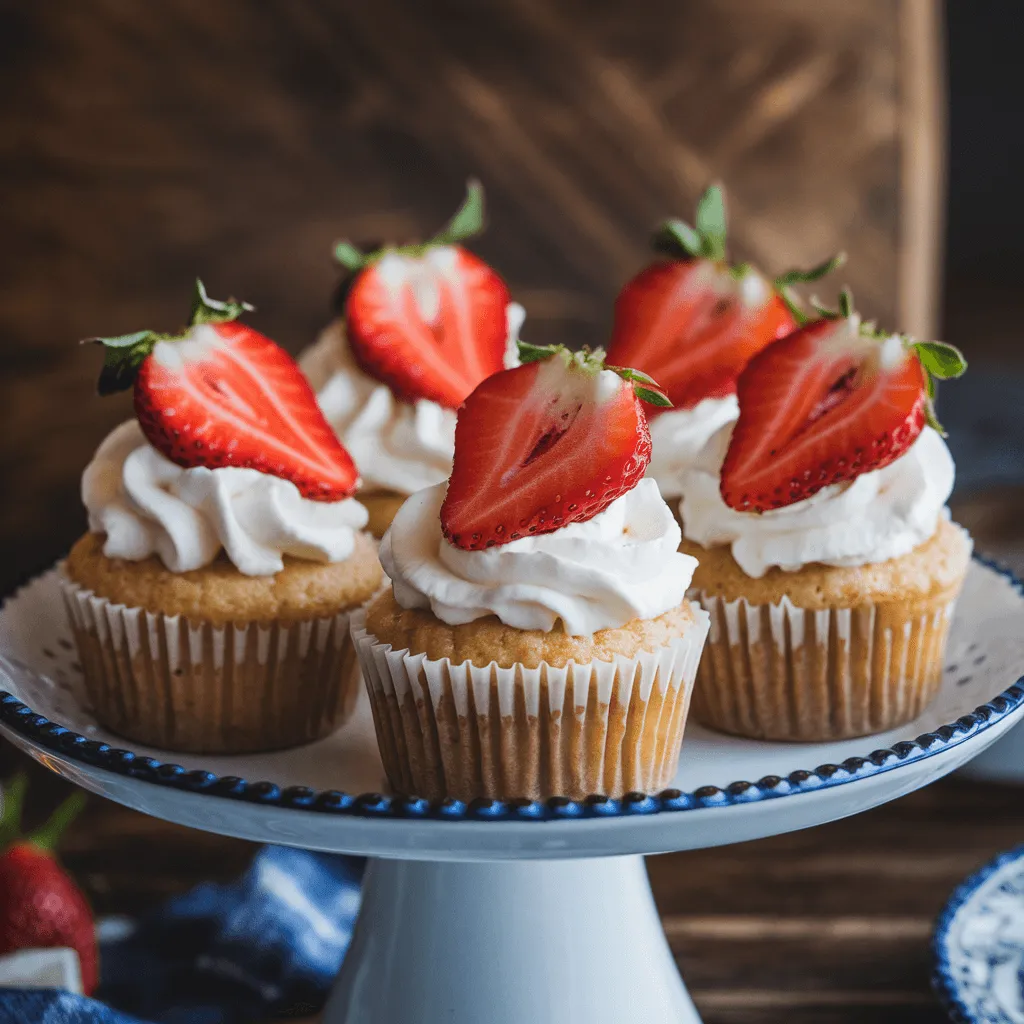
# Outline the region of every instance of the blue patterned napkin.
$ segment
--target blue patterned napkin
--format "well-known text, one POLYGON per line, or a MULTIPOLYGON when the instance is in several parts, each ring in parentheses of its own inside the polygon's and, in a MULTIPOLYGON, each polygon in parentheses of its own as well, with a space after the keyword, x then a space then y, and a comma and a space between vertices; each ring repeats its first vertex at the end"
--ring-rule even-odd
POLYGON ((203 885, 102 942, 100 1001, 51 990, 0 989, 0 1024, 137 1024, 145 1020, 157 1024, 241 1024, 276 1016, 313 1014, 321 1009, 347 948, 358 907, 363 862, 359 859, 265 846, 242 878, 228 885, 203 885))

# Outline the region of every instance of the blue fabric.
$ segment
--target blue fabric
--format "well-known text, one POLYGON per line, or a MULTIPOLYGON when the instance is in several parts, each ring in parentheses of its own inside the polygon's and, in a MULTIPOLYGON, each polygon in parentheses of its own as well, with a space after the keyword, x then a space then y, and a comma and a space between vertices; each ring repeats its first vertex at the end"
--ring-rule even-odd
POLYGON ((321 1009, 347 948, 358 907, 362 860, 265 846, 242 878, 228 885, 202 885, 101 946, 101 984, 96 1001, 56 991, 0 990, 0 1024, 184 1024, 241 1024, 274 1016, 312 1014, 321 1009))

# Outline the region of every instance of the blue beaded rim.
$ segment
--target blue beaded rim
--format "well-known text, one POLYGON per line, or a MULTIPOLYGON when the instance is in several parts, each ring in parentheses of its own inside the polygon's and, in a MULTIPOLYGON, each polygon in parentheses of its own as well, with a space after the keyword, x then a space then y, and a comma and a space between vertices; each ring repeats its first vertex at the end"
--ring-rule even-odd
MULTIPOLYGON (((631 793, 617 799, 596 795, 580 801, 558 796, 545 801, 480 799, 468 803, 455 800, 435 801, 374 793, 354 795, 335 790, 319 791, 300 786, 282 787, 268 781, 251 782, 236 776, 219 776, 204 770, 192 770, 90 739, 40 715, 6 690, 0 690, 0 723, 42 747, 68 759, 155 784, 193 792, 285 808, 382 819, 429 819, 449 821, 554 821, 619 817, 629 815, 679 812, 751 803, 818 791, 857 781, 939 754, 992 727, 1024 705, 1024 675, 1015 684, 989 702, 937 730, 837 764, 824 764, 812 770, 797 770, 784 777, 769 775, 755 782, 737 781, 723 787, 703 786, 688 794, 672 788, 656 794, 631 793)), ((1024 584, 1009 570, 977 554, 974 560, 1008 578, 1023 597, 1024 584)))
POLYGON ((931 978, 932 988, 943 1005, 953 1024, 991 1024, 993 1017, 979 1018, 961 998, 959 984, 953 973, 949 952, 949 934, 955 919, 961 910, 983 883, 1008 864, 1024 859, 1024 845, 1020 845, 1000 854, 962 882, 955 890, 937 919, 932 940, 932 952, 935 963, 931 978))

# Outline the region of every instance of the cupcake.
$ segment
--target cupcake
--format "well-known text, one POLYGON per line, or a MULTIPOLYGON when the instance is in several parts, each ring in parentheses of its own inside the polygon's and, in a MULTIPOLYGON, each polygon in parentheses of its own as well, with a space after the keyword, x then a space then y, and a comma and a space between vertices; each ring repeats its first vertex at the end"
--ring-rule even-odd
POLYGON ((954 465, 932 410, 933 378, 960 376, 966 364, 952 346, 881 333, 860 321, 846 292, 839 312, 823 316, 760 352, 738 379, 739 417, 735 425, 722 428, 682 480, 683 549, 699 559, 693 594, 712 616, 708 648, 699 671, 693 714, 701 723, 726 732, 758 739, 813 741, 847 738, 889 730, 917 718, 938 692, 951 613, 969 564, 972 543, 964 530, 950 521, 945 505, 954 483, 954 465))
POLYGON ((803 318, 792 293, 793 284, 817 280, 843 262, 841 255, 807 271, 789 271, 773 281, 749 264, 730 265, 726 257, 726 219, 722 189, 711 185, 697 205, 695 228, 679 220, 667 220, 655 235, 654 247, 664 257, 644 269, 624 286, 617 299, 608 357, 609 363, 636 367, 656 379, 671 401, 671 409, 654 410, 651 418, 652 456, 648 474, 657 481, 664 497, 679 499, 681 478, 714 434, 737 419, 736 380, 746 363, 765 346, 791 332, 803 318))
POLYGON ((121 425, 103 442, 83 475, 82 490, 90 531, 75 544, 62 568, 62 586, 84 672, 86 693, 98 721, 113 732, 149 746, 187 752, 238 753, 289 747, 317 739, 336 729, 351 711, 360 688, 348 617, 380 587, 382 578, 373 538, 363 531, 368 513, 352 496, 358 485, 356 467, 329 427, 296 363, 273 342, 237 320, 248 305, 210 301, 199 282, 189 328, 174 336, 145 331, 119 338, 95 339, 106 347, 100 394, 133 387, 137 419, 121 425))
POLYGON ((516 342, 525 315, 521 306, 510 302, 508 288, 494 270, 458 243, 478 233, 483 225, 483 194, 480 185, 471 181, 465 203, 447 227, 426 244, 380 247, 365 255, 349 242, 339 243, 335 253, 348 275, 340 291, 340 314, 300 360, 330 424, 354 458, 364 482, 358 498, 369 510, 371 531, 380 538, 405 497, 447 479, 451 472, 457 408, 482 379, 516 362, 516 342))
POLYGON ((352 618, 352 629, 374 715, 379 746, 390 785, 401 793, 435 799, 584 797, 660 790, 675 774, 696 668, 708 628, 707 614, 685 599, 696 561, 679 551, 680 529, 653 481, 642 479, 651 449, 642 401, 665 402, 641 374, 605 368, 601 355, 520 346, 526 365, 491 376, 474 390, 459 412, 451 480, 416 493, 403 504, 381 545, 381 560, 393 586, 352 618))

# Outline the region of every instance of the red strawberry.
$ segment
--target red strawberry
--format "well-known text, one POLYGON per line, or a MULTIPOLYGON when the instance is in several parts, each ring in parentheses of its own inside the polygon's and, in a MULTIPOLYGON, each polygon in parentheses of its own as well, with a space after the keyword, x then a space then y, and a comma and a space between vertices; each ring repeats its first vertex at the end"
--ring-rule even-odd
POLYGON ((347 241, 336 246, 336 258, 355 276, 348 291, 345 309, 347 335, 353 355, 364 371, 387 384, 397 396, 407 401, 426 399, 456 409, 479 382, 503 369, 507 334, 506 311, 510 296, 504 281, 483 261, 456 243, 479 232, 483 224, 483 192, 478 183, 470 182, 465 203, 446 228, 426 244, 382 248, 366 256, 347 241))
POLYGON ((723 196, 719 186, 710 186, 697 206, 696 229, 677 219, 666 222, 655 239, 655 247, 675 258, 651 264, 625 285, 616 300, 613 332, 607 355, 616 363, 637 367, 656 378, 676 408, 689 408, 706 398, 727 396, 735 391, 736 379, 748 361, 765 346, 791 332, 803 318, 789 290, 794 283, 819 279, 843 261, 840 256, 808 271, 791 271, 772 283, 750 265, 728 266, 725 257, 726 222, 723 196))
POLYGON ((91 339, 107 347, 99 385, 100 395, 134 386, 134 406, 141 428, 152 445, 178 465, 186 467, 244 467, 292 481, 306 498, 332 502, 353 495, 359 482, 356 467, 323 416, 313 392, 294 360, 272 341, 236 319, 252 307, 245 303, 211 301, 199 280, 189 328, 179 336, 143 331, 121 337, 91 339))
POLYGON ((945 379, 961 375, 967 366, 957 349, 940 342, 917 342, 905 336, 880 334, 853 313, 849 292, 842 293, 839 314, 829 313, 770 346, 752 359, 737 381, 740 412, 722 468, 720 489, 725 503, 736 510, 761 512, 806 499, 827 485, 843 482, 890 464, 907 450, 928 422, 937 427, 931 404, 934 377, 945 379))
POLYGON ((478 385, 460 409, 456 429, 454 465, 440 516, 444 534, 453 545, 470 550, 504 544, 526 535, 551 532, 567 524, 591 519, 639 482, 650 460, 650 434, 641 401, 666 406, 667 400, 647 376, 625 368, 605 366, 602 352, 576 354, 560 346, 519 345, 523 366, 495 374, 478 385))
POLYGON ((25 786, 25 776, 19 776, 4 789, 4 810, 0 826, 0 928, 0 955, 32 948, 71 947, 78 953, 84 991, 88 996, 95 990, 98 980, 98 953, 92 914, 82 893, 56 860, 51 851, 59 836, 84 803, 84 795, 78 792, 57 810, 43 829, 26 839, 18 839, 25 786))

